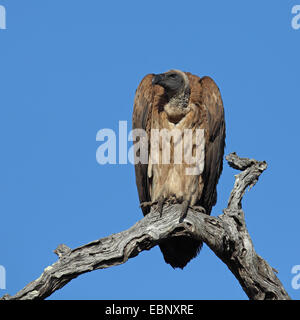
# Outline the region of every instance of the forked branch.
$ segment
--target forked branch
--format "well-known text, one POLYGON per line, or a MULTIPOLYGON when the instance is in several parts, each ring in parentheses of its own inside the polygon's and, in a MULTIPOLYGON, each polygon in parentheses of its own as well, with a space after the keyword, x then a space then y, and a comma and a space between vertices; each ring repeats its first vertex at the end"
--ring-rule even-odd
POLYGON ((106 268, 124 263, 130 258, 137 256, 141 251, 150 249, 167 238, 185 235, 205 242, 210 248, 228 267, 237 279, 250 299, 259 300, 271 299, 276 300, 290 298, 270 265, 256 253, 250 236, 247 230, 243 211, 241 206, 241 202, 246 189, 254 186, 262 172, 267 168, 267 164, 253 159, 239 158, 234 152, 225 157, 231 167, 243 171, 235 176, 235 183, 229 199, 228 205, 221 215, 214 217, 189 209, 186 218, 180 223, 181 206, 176 204, 165 205, 162 218, 153 206, 151 212, 129 229, 92 242, 72 250, 64 245, 60 245, 54 252, 59 256, 59 260, 45 269, 39 278, 30 283, 23 289, 13 296, 5 295, 2 300, 25 300, 44 299, 81 274, 95 270, 106 268))

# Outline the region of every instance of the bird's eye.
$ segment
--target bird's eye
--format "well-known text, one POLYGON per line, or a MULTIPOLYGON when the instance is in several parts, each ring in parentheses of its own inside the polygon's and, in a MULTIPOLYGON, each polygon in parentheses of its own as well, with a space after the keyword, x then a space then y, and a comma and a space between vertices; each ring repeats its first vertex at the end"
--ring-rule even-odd
POLYGON ((169 77, 173 79, 175 79, 177 76, 177 74, 170 74, 170 76, 169 77))

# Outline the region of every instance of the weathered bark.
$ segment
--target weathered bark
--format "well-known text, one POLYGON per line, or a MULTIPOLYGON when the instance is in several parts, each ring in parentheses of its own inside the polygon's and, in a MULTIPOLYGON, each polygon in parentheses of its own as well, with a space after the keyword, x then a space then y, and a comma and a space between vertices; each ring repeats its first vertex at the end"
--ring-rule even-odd
POLYGON ((267 168, 267 163, 251 159, 239 158, 234 152, 226 157, 230 166, 243 171, 235 177, 235 184, 230 196, 228 205, 221 215, 214 217, 189 209, 186 217, 183 222, 179 223, 181 208, 178 204, 165 205, 162 218, 154 206, 148 215, 127 230, 92 242, 72 250, 64 245, 60 245, 54 252, 59 256, 59 260, 46 268, 38 279, 30 283, 23 289, 13 296, 6 295, 1 299, 8 300, 20 299, 24 300, 43 299, 47 297, 81 274, 98 269, 106 268, 124 263, 130 258, 137 256, 141 251, 150 249, 165 239, 182 235, 189 236, 204 241, 210 248, 228 267, 235 276, 250 299, 258 300, 271 299, 291 299, 269 264, 255 252, 253 244, 246 227, 244 213, 241 207, 241 200, 247 188, 254 186, 262 172, 267 168))

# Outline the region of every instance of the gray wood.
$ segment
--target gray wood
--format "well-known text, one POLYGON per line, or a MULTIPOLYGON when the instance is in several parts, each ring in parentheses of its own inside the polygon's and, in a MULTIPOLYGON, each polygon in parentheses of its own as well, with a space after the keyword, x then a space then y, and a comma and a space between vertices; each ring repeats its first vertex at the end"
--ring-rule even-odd
POLYGON ((141 251, 148 250, 157 245, 164 239, 184 235, 203 241, 227 266, 238 280, 249 299, 258 300, 286 300, 290 298, 275 273, 276 271, 260 256, 256 252, 246 226, 244 213, 242 209, 241 202, 246 189, 254 186, 262 172, 267 168, 267 163, 240 157, 233 153, 225 157, 230 166, 243 172, 235 176, 235 183, 229 199, 227 208, 217 217, 211 216, 189 209, 186 217, 183 222, 179 223, 181 211, 181 206, 177 204, 168 204, 164 206, 162 218, 156 207, 151 207, 151 212, 129 229, 89 243, 72 250, 65 245, 59 245, 54 252, 59 256, 59 260, 45 269, 39 278, 33 281, 13 296, 5 295, 1 300, 25 300, 44 299, 76 277, 84 273, 114 266, 124 263, 130 258, 136 257, 141 251))

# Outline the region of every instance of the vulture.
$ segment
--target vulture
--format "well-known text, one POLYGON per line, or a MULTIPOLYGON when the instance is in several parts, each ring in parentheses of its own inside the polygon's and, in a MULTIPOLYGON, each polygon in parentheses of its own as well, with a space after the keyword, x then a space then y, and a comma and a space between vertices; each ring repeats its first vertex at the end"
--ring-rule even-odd
MULTIPOLYGON (((223 168, 223 159, 225 143, 225 124, 223 103, 219 89, 214 81, 209 76, 199 77, 190 73, 177 70, 171 70, 160 74, 148 74, 142 79, 135 93, 132 125, 132 129, 141 129, 146 133, 148 138, 141 144, 141 137, 134 138, 135 174, 140 203, 144 216, 149 213, 152 205, 157 205, 159 211, 163 215, 163 205, 169 202, 181 204, 182 211, 181 216, 183 220, 189 207, 209 215, 217 200, 217 184, 223 168), (172 135, 170 143, 171 154, 169 163, 163 163, 162 158, 162 153, 165 149, 159 139, 157 161, 153 162, 152 134, 153 128, 160 131, 164 129, 170 130, 177 129, 183 133, 189 128, 194 134, 197 129, 202 129, 201 142, 203 149, 203 156, 197 158, 199 170, 194 174, 187 174, 186 169, 192 165, 183 161, 179 163, 174 161, 174 147, 176 140, 172 135), (146 155, 146 161, 141 161, 141 151, 146 155), (140 150, 142 145, 146 150, 140 150)), ((190 260, 197 256, 202 246, 202 242, 188 237, 181 236, 159 243, 165 262, 175 268, 184 268, 190 260)), ((183 140, 189 142, 194 157, 195 156, 197 140, 192 135, 190 140, 183 140)))

